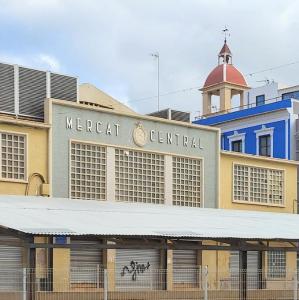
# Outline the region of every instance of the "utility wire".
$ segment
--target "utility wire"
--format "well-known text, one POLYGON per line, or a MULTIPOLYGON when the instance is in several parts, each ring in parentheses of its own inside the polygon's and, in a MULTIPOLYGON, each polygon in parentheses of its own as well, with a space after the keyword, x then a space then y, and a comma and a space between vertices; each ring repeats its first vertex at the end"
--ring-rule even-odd
MULTIPOLYGON (((249 73, 244 75, 246 77, 250 76, 251 77, 254 75, 261 73, 278 69, 292 65, 298 64, 299 62, 299 60, 293 62, 280 65, 265 69, 254 72, 249 73)), ((179 93, 191 91, 196 89, 197 90, 201 88, 201 86, 197 86, 195 87, 191 87, 178 90, 171 91, 160 94, 160 98, 162 96, 166 96, 179 93)), ((139 102, 151 99, 157 98, 157 96, 148 96, 150 97, 145 97, 127 101, 129 103, 139 102)))

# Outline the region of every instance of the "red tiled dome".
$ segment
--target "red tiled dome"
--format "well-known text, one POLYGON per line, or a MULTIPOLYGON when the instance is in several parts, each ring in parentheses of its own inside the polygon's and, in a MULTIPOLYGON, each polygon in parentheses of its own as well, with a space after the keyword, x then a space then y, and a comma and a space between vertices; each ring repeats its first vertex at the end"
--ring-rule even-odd
POLYGON ((224 82, 245 86, 247 86, 247 84, 244 78, 244 77, 233 65, 229 64, 221 64, 214 68, 208 76, 205 82, 204 87, 206 87, 210 86, 224 82))

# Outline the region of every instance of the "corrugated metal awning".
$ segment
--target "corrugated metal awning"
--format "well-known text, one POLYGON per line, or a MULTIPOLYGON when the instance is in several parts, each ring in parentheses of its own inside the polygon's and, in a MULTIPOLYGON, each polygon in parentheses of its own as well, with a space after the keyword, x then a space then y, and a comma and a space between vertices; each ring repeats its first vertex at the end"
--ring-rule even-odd
POLYGON ((173 237, 198 238, 225 238, 273 240, 299 240, 299 216, 295 214, 280 213, 271 213, 248 211, 216 209, 191 208, 160 205, 125 203, 112 203, 102 201, 80 200, 57 198, 10 196, 0 196, 0 226, 5 227, 25 233, 37 235, 77 235, 120 236, 173 237))

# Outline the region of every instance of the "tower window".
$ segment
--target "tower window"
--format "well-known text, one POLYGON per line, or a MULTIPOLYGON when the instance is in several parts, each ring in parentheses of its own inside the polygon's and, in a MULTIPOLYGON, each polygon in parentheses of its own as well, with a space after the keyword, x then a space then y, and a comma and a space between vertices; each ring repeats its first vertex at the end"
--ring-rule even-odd
POLYGON ((265 95, 263 94, 264 95, 260 95, 256 96, 256 106, 264 105, 265 103, 265 95))
POLYGON ((270 134, 265 135, 259 136, 259 155, 264 156, 271 156, 271 138, 270 134))
POLYGON ((243 152, 242 147, 242 140, 235 140, 237 141, 232 141, 231 146, 231 150, 235 152, 243 152))

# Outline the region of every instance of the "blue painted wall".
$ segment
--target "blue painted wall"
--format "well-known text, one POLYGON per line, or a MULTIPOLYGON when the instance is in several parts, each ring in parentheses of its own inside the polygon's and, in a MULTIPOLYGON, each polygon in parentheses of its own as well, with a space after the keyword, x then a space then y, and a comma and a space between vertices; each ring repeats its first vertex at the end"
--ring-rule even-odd
MULTIPOLYGON (((286 123, 284 119, 280 121, 268 123, 264 123, 260 125, 249 127, 237 130, 238 133, 245 133, 245 153, 252 154, 257 154, 256 143, 256 135, 255 131, 261 129, 263 124, 267 128, 274 128, 273 137, 273 157, 280 158, 286 158, 286 150, 287 152, 286 146, 286 126, 289 127, 289 122, 286 123)), ((229 150, 229 141, 228 136, 234 135, 234 131, 230 131, 222 134, 222 146, 224 150, 229 150)), ((287 153, 287 157, 290 158, 290 150, 287 153)), ((289 137, 288 138, 290 141, 289 137)))

